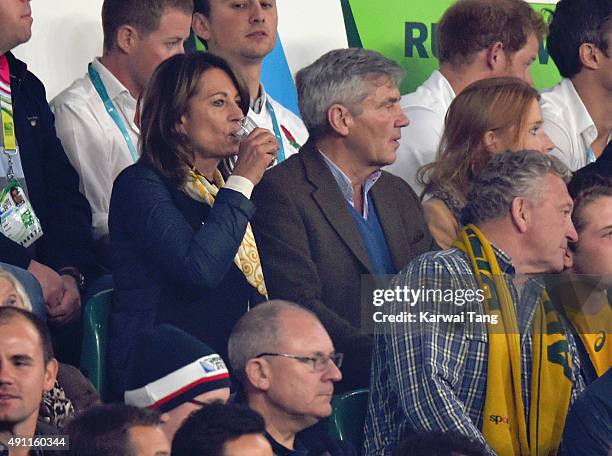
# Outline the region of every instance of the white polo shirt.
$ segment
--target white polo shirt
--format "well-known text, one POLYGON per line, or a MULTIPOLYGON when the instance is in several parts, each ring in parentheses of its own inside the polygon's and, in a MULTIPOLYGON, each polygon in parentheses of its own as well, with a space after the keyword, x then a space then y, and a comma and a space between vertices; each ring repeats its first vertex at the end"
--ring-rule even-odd
POLYGON ((553 88, 542 91, 540 103, 544 122, 543 129, 557 147, 550 153, 562 160, 573 172, 589 164, 589 151, 593 142, 597 137, 597 130, 595 124, 570 79, 565 78, 553 88))
POLYGON ((424 187, 416 182, 416 175, 420 167, 435 160, 439 143, 443 134, 445 115, 452 101, 455 97, 455 93, 447 79, 436 69, 429 78, 414 92, 402 96, 400 103, 402 109, 409 119, 410 125, 401 129, 402 136, 395 163, 386 167, 386 170, 404 179, 414 190, 419 196, 424 187))

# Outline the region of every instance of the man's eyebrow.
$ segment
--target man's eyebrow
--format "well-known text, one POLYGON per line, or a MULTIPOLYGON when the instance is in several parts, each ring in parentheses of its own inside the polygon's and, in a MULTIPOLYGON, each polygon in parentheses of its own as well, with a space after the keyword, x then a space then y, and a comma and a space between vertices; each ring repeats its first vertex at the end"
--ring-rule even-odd
POLYGON ((387 98, 381 102, 380 101, 379 106, 385 106, 388 104, 394 104, 399 102, 400 101, 400 97, 397 97, 393 96, 387 98))
POLYGON ((33 361, 33 359, 31 356, 24 354, 17 354, 10 357, 13 362, 22 361, 20 362, 27 361, 33 361))
POLYGON ((601 232, 606 231, 610 231, 608 230, 612 229, 612 224, 608 224, 610 225, 607 225, 603 227, 599 228, 598 232, 599 231, 601 232))
POLYGON ((325 352, 319 351, 313 352, 313 356, 329 356, 335 354, 335 350, 330 351, 332 352, 325 352))

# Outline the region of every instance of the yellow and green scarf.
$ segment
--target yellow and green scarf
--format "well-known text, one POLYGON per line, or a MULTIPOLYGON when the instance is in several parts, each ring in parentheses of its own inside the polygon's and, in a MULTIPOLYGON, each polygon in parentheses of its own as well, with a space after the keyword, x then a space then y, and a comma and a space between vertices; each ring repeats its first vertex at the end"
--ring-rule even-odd
MULTIPOLYGON (((261 265, 260 257, 250 223, 248 223, 243 239, 234 258, 234 263, 244 275, 250 285, 257 289, 258 292, 267 299, 268 295, 261 265)), ((225 183, 223 178, 217 169, 213 177, 214 183, 211 183, 203 176, 192 169, 189 172, 185 186, 185 192, 194 199, 201 201, 212 207, 219 189, 223 187, 225 183)))
POLYGON ((571 357, 567 340, 558 316, 545 291, 540 299, 533 324, 533 355, 532 359, 530 420, 527 424, 522 396, 521 347, 519 327, 512 297, 505 281, 492 246, 476 226, 470 224, 462 230, 453 245, 465 253, 470 260, 479 286, 485 291, 485 309, 488 314, 497 316, 498 325, 488 324, 488 365, 486 394, 482 430, 485 440, 500 455, 535 456, 556 454, 560 441, 569 405, 572 385, 571 357))
POLYGON ((573 325, 582 341, 597 376, 602 376, 612 365, 612 344, 611 340, 612 316, 612 308, 608 299, 608 293, 601 293, 594 285, 571 274, 566 274, 565 280, 558 285, 557 296, 567 318, 573 325), (595 307, 601 309, 592 314, 584 312, 581 308, 585 302, 597 299, 595 307))

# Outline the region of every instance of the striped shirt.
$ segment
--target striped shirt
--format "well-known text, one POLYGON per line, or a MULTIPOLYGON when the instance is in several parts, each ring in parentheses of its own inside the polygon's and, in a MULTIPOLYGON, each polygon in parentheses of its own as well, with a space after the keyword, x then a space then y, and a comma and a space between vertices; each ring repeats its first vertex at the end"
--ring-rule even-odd
MULTIPOLYGON (((412 432, 424 430, 459 432, 486 445, 481 431, 487 379, 488 339, 486 322, 472 322, 466 317, 464 323, 421 323, 377 325, 372 363, 371 389, 365 427, 365 455, 391 455, 395 447, 412 432)), ((486 313, 482 302, 467 303, 461 307, 457 305, 458 290, 479 290, 468 257, 457 248, 443 251, 426 253, 413 261, 395 277, 390 287, 430 290, 452 290, 455 295, 455 302, 443 302, 438 298, 422 299, 413 307, 398 301, 389 304, 388 314, 399 314, 406 311, 418 314, 423 311, 436 314, 486 313)), ((499 265, 516 306, 521 338, 522 393, 527 421, 530 401, 532 352, 532 324, 538 302, 544 289, 543 277, 531 277, 518 290, 513 281, 515 271, 509 256, 494 246, 499 265)), ((571 403, 584 388, 575 343, 570 333, 566 331, 573 361, 571 403)))

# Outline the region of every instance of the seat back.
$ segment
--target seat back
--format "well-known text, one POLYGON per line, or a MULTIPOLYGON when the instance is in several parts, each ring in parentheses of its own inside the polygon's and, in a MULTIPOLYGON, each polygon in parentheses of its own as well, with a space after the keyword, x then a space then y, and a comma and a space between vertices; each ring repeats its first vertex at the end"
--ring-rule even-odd
POLYGON ((87 376, 97 390, 103 402, 106 398, 107 394, 106 373, 106 351, 108 342, 109 324, 110 315, 112 308, 113 294, 113 290, 111 289, 99 292, 90 299, 85 306, 84 317, 83 340, 80 367, 81 371, 87 376))
POLYGON ((367 389, 358 389, 334 397, 332 401, 332 413, 329 419, 329 431, 331 435, 341 440, 350 442, 359 453, 363 445, 364 437, 363 431, 365 422, 369 390, 367 389))

